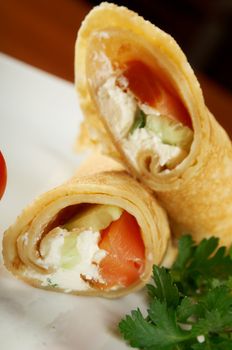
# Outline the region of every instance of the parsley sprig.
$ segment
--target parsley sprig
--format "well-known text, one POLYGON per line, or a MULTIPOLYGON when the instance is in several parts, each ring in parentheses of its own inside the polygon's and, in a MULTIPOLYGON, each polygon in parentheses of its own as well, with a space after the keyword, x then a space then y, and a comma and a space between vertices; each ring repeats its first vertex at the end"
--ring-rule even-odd
POLYGON ((190 236, 183 236, 179 241, 179 251, 177 259, 170 270, 157 266, 153 266, 153 284, 147 285, 150 302, 146 319, 139 309, 132 311, 131 315, 127 315, 119 324, 120 332, 132 347, 148 350, 232 350, 232 259, 224 247, 218 248, 218 238, 203 239, 199 245, 195 245, 190 236))
POLYGON ((139 108, 137 108, 135 115, 134 124, 133 122, 132 126, 130 130, 130 133, 133 134, 133 132, 137 129, 145 127, 146 123, 146 114, 139 108))
POLYGON ((56 288, 54 287, 58 287, 58 284, 53 282, 51 279, 52 278, 47 278, 47 285, 56 288))

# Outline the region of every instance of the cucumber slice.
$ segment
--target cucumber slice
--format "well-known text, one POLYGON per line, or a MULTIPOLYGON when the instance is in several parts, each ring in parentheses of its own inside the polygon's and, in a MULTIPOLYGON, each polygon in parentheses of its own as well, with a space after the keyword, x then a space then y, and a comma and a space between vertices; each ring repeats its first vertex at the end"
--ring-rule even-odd
POLYGON ((61 248, 61 257, 60 264, 62 268, 66 269, 70 269, 72 268, 80 262, 80 256, 78 252, 77 245, 77 232, 74 231, 64 238, 64 243, 62 247, 61 248))
POLYGON ((193 138, 193 131, 189 128, 178 122, 164 115, 157 116, 153 115, 148 115, 146 119, 146 129, 151 131, 155 133, 161 140, 164 144, 168 144, 173 146, 177 146, 188 151, 190 148, 193 138))
POLYGON ((90 228, 94 231, 99 231, 108 227, 112 221, 118 220, 124 210, 115 206, 105 205, 95 204, 97 205, 92 205, 87 209, 83 212, 79 213, 66 223, 63 227, 68 230, 78 229, 86 229, 90 228))
POLYGON ((116 206, 104 205, 95 205, 91 205, 91 206, 83 212, 81 212, 76 215, 63 226, 66 230, 71 231, 64 239, 64 243, 61 249, 61 259, 60 264, 62 268, 66 269, 70 269, 80 262, 80 256, 77 247, 77 237, 81 230, 82 229, 91 229, 96 232, 102 230, 106 228, 110 225, 112 221, 118 220, 124 210, 116 206))

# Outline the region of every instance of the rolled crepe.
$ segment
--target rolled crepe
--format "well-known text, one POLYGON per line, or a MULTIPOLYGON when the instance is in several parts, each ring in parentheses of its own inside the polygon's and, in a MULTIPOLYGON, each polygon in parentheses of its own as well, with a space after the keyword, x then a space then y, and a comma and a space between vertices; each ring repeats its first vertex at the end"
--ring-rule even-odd
POLYGON ((93 146, 123 163, 132 175, 156 192, 171 219, 173 229, 176 234, 191 233, 196 241, 208 236, 215 235, 219 237, 221 244, 230 245, 232 230, 232 146, 229 137, 206 107, 200 86, 183 52, 172 37, 128 9, 111 4, 103 3, 98 7, 94 8, 88 15, 81 26, 76 43, 75 74, 76 87, 85 119, 78 141, 78 147, 93 146))
POLYGON ((121 166, 112 160, 102 156, 94 156, 84 165, 75 177, 68 182, 42 195, 23 211, 14 224, 5 232, 3 240, 3 256, 5 265, 15 276, 29 284, 36 287, 65 293, 102 296, 111 298, 121 296, 141 288, 148 280, 152 271, 152 265, 160 263, 166 251, 170 235, 168 222, 165 212, 157 203, 154 197, 124 171, 121 166))

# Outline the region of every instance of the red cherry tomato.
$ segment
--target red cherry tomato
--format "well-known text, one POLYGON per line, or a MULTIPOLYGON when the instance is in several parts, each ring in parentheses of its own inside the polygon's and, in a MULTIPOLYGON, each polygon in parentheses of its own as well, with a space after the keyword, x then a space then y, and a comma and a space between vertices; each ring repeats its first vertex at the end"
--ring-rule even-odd
POLYGON ((5 161, 3 156, 1 152, 0 153, 0 199, 1 199, 5 190, 7 178, 7 170, 5 161))

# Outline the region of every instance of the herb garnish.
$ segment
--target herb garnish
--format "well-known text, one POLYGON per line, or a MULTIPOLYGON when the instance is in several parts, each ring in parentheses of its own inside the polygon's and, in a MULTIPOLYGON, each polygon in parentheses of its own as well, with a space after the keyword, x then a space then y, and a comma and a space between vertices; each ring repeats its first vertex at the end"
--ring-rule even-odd
POLYGON ((51 279, 49 278, 47 278, 47 280, 48 286, 55 287, 53 288, 58 287, 58 284, 57 283, 53 283, 51 279))
POLYGON ((154 284, 147 285, 150 303, 146 319, 139 309, 132 311, 131 316, 127 315, 119 324, 120 331, 131 346, 146 350, 232 350, 232 259, 224 247, 218 248, 218 238, 203 239, 199 245, 195 245, 190 236, 183 236, 179 241, 179 254, 174 264, 170 270, 157 266, 153 266, 153 276, 154 284))
POLYGON ((134 123, 133 124, 130 130, 131 135, 136 129, 145 127, 146 123, 146 114, 139 108, 137 108, 135 115, 134 123))

